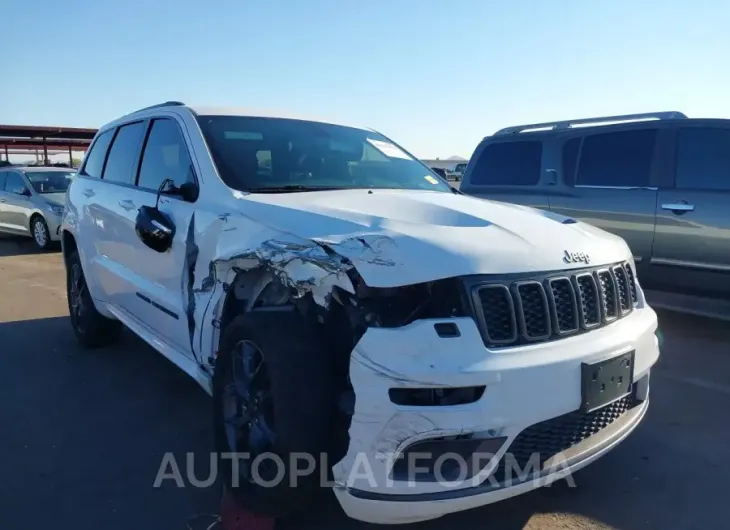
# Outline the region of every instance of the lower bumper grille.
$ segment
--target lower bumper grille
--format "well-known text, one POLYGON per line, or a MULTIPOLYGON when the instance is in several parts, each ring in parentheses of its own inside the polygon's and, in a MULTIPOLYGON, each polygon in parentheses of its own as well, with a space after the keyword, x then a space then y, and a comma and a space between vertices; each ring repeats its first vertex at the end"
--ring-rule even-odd
POLYGON ((540 471, 549 459, 571 448, 607 427, 639 403, 634 393, 590 413, 576 411, 532 425, 521 432, 511 444, 493 475, 499 483, 504 483, 529 470, 540 471))

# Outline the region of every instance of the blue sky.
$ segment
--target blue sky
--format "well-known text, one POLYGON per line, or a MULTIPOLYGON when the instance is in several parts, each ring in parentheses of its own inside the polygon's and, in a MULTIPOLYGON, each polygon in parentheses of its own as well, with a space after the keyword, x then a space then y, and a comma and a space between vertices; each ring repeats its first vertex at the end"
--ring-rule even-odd
POLYGON ((660 110, 680 110, 691 116, 730 117, 730 3, 726 0, 613 0, 609 1, 545 0, 219 0, 159 2, 152 0, 35 0, 26 2, 6 2, 0 13, 2 21, 0 64, 0 123, 96 126, 134 109, 173 98, 192 103, 298 111, 376 128, 421 157, 469 156, 478 141, 502 126, 556 119, 660 110))

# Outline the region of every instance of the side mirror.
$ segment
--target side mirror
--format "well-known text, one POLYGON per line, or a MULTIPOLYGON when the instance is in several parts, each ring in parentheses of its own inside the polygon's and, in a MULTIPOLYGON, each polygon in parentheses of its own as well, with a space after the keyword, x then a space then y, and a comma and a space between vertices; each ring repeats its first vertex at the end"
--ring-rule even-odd
POLYGON ((169 217, 155 207, 145 206, 141 206, 136 219, 135 227, 136 233, 139 238, 145 245, 154 250, 161 253, 169 249, 172 244, 175 233, 175 225, 169 217))
POLYGON ((188 202, 195 202, 199 195, 199 187, 193 182, 185 182, 179 187, 175 186, 174 182, 170 179, 165 179, 158 188, 156 207, 159 205, 159 200, 161 195, 172 195, 177 196, 188 202))
POLYGON ((192 182, 184 182, 178 189, 179 193, 184 201, 189 202, 194 202, 198 199, 199 193, 199 189, 196 183, 192 182))

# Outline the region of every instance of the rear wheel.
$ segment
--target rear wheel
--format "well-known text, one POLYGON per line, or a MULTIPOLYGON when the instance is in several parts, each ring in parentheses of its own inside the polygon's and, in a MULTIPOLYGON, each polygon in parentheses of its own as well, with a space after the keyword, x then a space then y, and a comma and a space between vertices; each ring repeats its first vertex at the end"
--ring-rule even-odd
POLYGON ((108 345, 116 341, 121 330, 121 323, 116 320, 108 319, 98 312, 89 293, 80 260, 77 252, 73 251, 67 258, 67 296, 71 323, 75 334, 82 346, 89 348, 95 348, 108 345))
POLYGON ((221 341, 214 379, 214 428, 224 486, 239 504, 258 513, 278 517, 302 510, 322 491, 320 466, 325 465, 331 439, 334 405, 332 371, 328 351, 310 324, 298 314, 285 312, 253 312, 238 316, 225 328, 221 341))

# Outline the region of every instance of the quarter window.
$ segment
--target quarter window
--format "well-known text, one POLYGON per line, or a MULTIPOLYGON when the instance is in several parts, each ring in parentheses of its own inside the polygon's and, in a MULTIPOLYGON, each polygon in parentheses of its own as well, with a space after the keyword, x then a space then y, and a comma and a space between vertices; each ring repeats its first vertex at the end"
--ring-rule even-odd
POLYGON ((158 119, 153 122, 145 147, 140 168, 138 183, 139 187, 156 190, 165 179, 171 179, 177 187, 189 181, 194 181, 192 165, 185 141, 178 126, 172 119, 158 119))
POLYGON ((114 130, 109 130, 99 135, 87 155, 82 174, 96 178, 101 178, 104 163, 110 143, 113 137, 114 130))
POLYGON ((585 137, 582 145, 576 181, 578 185, 598 186, 633 187, 649 186, 656 133, 656 129, 640 129, 610 133, 596 134, 585 137))
POLYGON ((683 189, 725 190, 730 190, 730 130, 718 128, 684 128, 679 130, 677 152, 676 179, 676 187, 683 189))
POLYGON ((540 177, 542 150, 542 141, 514 141, 493 143, 483 149, 472 172, 471 183, 475 185, 512 185, 533 186, 538 184, 540 177))
POLYGON ((106 181, 116 182, 128 184, 132 183, 133 179, 132 173, 137 160, 139 146, 141 142, 144 132, 144 122, 137 122, 119 127, 117 133, 111 146, 106 164, 104 169, 103 178, 106 181))

